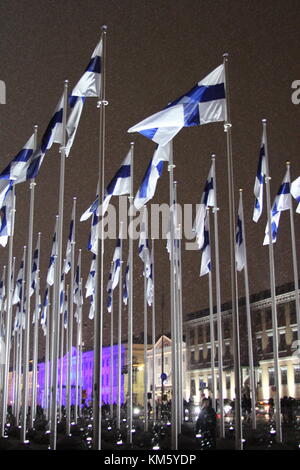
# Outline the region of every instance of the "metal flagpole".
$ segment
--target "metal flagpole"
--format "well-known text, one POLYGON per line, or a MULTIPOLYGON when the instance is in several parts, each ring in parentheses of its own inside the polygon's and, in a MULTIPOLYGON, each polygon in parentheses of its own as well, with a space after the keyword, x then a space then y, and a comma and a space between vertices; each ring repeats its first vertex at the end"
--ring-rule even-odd
MULTIPOLYGON (((299 291, 299 282, 297 260, 296 243, 295 236, 294 217, 292 199, 291 194, 289 195, 290 201, 290 218, 291 236, 292 246, 293 268, 294 277, 295 299, 296 312, 297 324, 297 330, 298 346, 300 343, 300 314, 299 291)), ((289 176, 289 182, 291 182, 290 167, 290 162, 286 162, 287 167, 289 176)))
MULTIPOLYGON (((101 225, 101 239, 99 244, 99 233, 97 239, 97 249, 95 283, 95 304, 94 327, 94 367, 93 390, 93 446, 95 450, 101 450, 101 438, 102 398, 102 352, 103 330, 103 261, 104 249, 103 222, 101 225)), ((100 215, 100 208, 104 198, 104 180, 105 158, 105 107, 108 103, 105 99, 105 88, 106 82, 105 78, 106 66, 106 35, 107 27, 102 25, 102 51, 103 59, 101 65, 102 68, 100 78, 100 98, 98 103, 99 111, 99 156, 98 177, 99 199, 99 217, 100 215)))
MULTIPOLYGON (((51 429, 51 421, 52 413, 51 415, 52 401, 53 378, 54 362, 54 344, 55 338, 54 327, 54 323, 56 304, 56 292, 59 287, 56 282, 56 278, 60 279, 60 276, 55 275, 55 280, 52 291, 52 304, 51 315, 50 312, 50 307, 49 310, 49 326, 48 324, 49 332, 49 381, 48 404, 48 411, 49 429, 51 429)), ((57 236, 57 231, 59 215, 56 215, 56 225, 55 223, 56 231, 56 238, 57 236)), ((57 250, 54 256, 55 267, 57 262, 57 250)))
MULTIPOLYGON (((1 279, 3 284, 2 285, 2 297, 1 301, 0 320, 0 340, 3 340, 5 336, 5 325, 4 321, 5 301, 5 286, 6 270, 6 266, 3 267, 2 277, 1 279)), ((0 361, 0 403, 2 402, 3 396, 4 373, 4 363, 0 361)), ((0 418, 0 422, 2 422, 2 418, 0 418)))
POLYGON ((177 352, 176 356, 177 364, 177 385, 176 390, 178 390, 178 394, 176 394, 177 403, 178 423, 178 434, 182 433, 181 432, 182 412, 182 385, 180 377, 181 375, 181 356, 180 356, 182 348, 180 346, 180 336, 181 332, 180 323, 180 283, 179 260, 179 247, 180 241, 179 226, 177 226, 177 180, 174 183, 174 204, 175 218, 174 229, 176 233, 174 237, 175 238, 174 243, 174 302, 175 322, 174 322, 176 330, 176 342, 177 352))
POLYGON ((82 305, 81 301, 82 297, 82 287, 83 281, 81 277, 80 284, 80 294, 79 315, 79 321, 80 319, 79 326, 79 340, 80 338, 79 345, 79 401, 79 416, 81 419, 82 415, 82 406, 81 408, 82 400, 82 348, 83 344, 82 337, 82 305))
MULTIPOLYGON (((29 368, 29 356, 30 334, 30 305, 31 303, 30 298, 31 280, 32 258, 33 225, 34 211, 35 185, 36 187, 35 179, 31 179, 29 184, 30 192, 29 224, 28 229, 28 242, 27 259, 26 292, 25 328, 24 337, 23 362, 23 379, 22 402, 21 432, 21 440, 23 443, 26 439, 26 424, 28 408, 28 390, 29 368)), ((34 151, 37 147, 37 132, 38 126, 34 126, 34 151)))
MULTIPOLYGON (((224 407, 223 378, 223 342, 222 319, 221 301, 220 282, 220 273, 219 250, 218 216, 217 193, 216 173, 215 166, 215 155, 211 156, 213 168, 213 178, 215 193, 213 212, 214 218, 215 251, 215 261, 216 283, 217 312, 217 321, 218 343, 218 371, 219 377, 218 381, 219 385, 219 397, 220 419, 220 438, 225 438, 224 407)), ((212 356, 212 350, 211 353, 212 356)))
POLYGON ((55 316, 53 319, 54 348, 53 355, 54 360, 53 363, 53 380, 52 385, 51 422, 50 447, 52 450, 56 450, 57 429, 57 393, 58 373, 57 369, 59 348, 59 331, 60 327, 59 320, 59 301, 60 291, 59 287, 62 268, 62 245, 63 223, 64 199, 65 160, 66 130, 67 107, 68 99, 68 81, 65 79, 64 86, 64 96, 63 117, 62 121, 63 126, 62 133, 62 145, 60 149, 60 176, 59 199, 59 214, 57 236, 57 251, 58 255, 55 265, 55 293, 56 299, 54 313, 55 311, 55 316))
POLYGON ((11 208, 12 214, 11 236, 9 238, 8 254, 7 275, 7 300, 6 319, 5 326, 6 330, 5 335, 5 358, 4 375, 1 416, 1 436, 4 437, 5 435, 5 427, 7 412, 8 392, 9 370, 10 360, 11 338, 12 314, 12 276, 13 272, 12 268, 13 258, 13 247, 14 233, 15 213, 16 201, 15 190, 15 186, 13 186, 13 207, 11 208))
POLYGON ((82 252, 80 248, 79 251, 78 264, 79 268, 78 281, 78 287, 79 295, 78 299, 79 304, 77 304, 76 313, 77 311, 77 319, 76 344, 76 384, 75 391, 76 389, 75 400, 75 422, 77 425, 78 418, 79 396, 79 367, 80 357, 79 359, 80 353, 80 340, 81 342, 80 333, 80 296, 81 262, 81 254, 82 252))
POLYGON ((277 316, 276 293, 274 258, 274 252, 272 240, 272 232, 271 209, 270 186, 269 166, 268 159, 267 130, 267 119, 262 119, 263 131, 265 138, 265 153, 266 175, 265 180, 266 184, 267 204, 268 223, 269 243, 269 253, 270 275, 270 281, 272 305, 272 319, 273 339, 274 361, 275 383, 276 390, 275 399, 275 408, 276 430, 276 441, 282 442, 281 414, 280 393, 280 374, 278 348, 278 329, 277 316))
POLYGON ((249 289, 248 268, 247 259, 246 236, 246 232, 244 220, 243 200, 242 199, 243 191, 244 190, 240 189, 240 196, 242 212, 242 220, 244 247, 244 279, 245 287, 246 309, 247 323, 248 345, 248 351, 249 361, 251 398, 252 408, 252 429, 256 430, 256 398, 255 381, 255 377, 253 357, 253 347, 252 330, 251 319, 250 300, 249 289))
MULTIPOLYGON (((146 265, 146 261, 144 264, 144 325, 144 431, 148 431, 148 360, 147 356, 148 338, 148 322, 147 313, 148 315, 147 308, 147 288, 146 265)), ((148 218, 147 207, 144 205, 142 215, 143 213, 143 221, 144 219, 144 212, 146 215, 146 217, 144 230, 147 238, 146 237, 145 243, 149 242, 148 241, 148 218)))
MULTIPOLYGON (((21 297, 20 318, 19 337, 18 365, 17 398, 16 417, 17 421, 17 425, 21 424, 22 420, 20 414, 21 406, 21 402, 23 406, 25 404, 22 401, 22 391, 25 385, 24 382, 24 377, 22 377, 22 364, 23 350, 24 338, 23 329, 25 329, 24 313, 25 297, 25 283, 26 261, 26 251, 28 247, 24 246, 23 253, 23 258, 24 262, 23 271, 22 290, 21 297)), ((21 441, 22 439, 22 432, 21 434, 21 441)))
POLYGON ((37 395, 37 372, 38 350, 38 343, 39 321, 40 297, 40 277, 39 279, 40 271, 40 242, 41 234, 39 231, 38 236, 38 241, 37 245, 38 253, 38 260, 36 276, 37 276, 37 282, 35 290, 35 314, 34 312, 35 318, 34 327, 33 350, 33 368, 32 391, 32 401, 31 424, 31 428, 33 428, 36 417, 37 395))
POLYGON ((128 393, 127 410, 128 432, 128 443, 132 445, 133 404, 133 365, 132 363, 133 359, 133 229, 132 225, 133 217, 133 183, 134 149, 134 143, 131 141, 131 187, 129 199, 129 236, 129 288, 128 311, 128 356, 127 360, 128 368, 128 393))
POLYGON ((170 195, 169 193, 170 205, 170 301, 171 327, 172 349, 172 388, 173 390, 171 406, 172 420, 172 450, 178 450, 178 408, 177 393, 173 392, 178 390, 177 385, 177 353, 176 328, 176 314, 174 294, 175 287, 174 270, 174 193, 174 174, 173 153, 173 141, 170 141, 170 156, 168 168, 169 172, 169 187, 170 195))
POLYGON ((148 368, 147 352, 148 340, 147 342, 148 336, 148 329, 147 306, 147 285, 146 268, 144 263, 144 431, 148 431, 148 382, 148 372, 147 368, 148 368))
POLYGON ((45 370, 44 393, 44 403, 45 415, 48 422, 50 416, 49 411, 49 394, 50 374, 49 376, 50 370, 50 347, 51 325, 50 311, 51 303, 51 288, 52 287, 48 286, 48 294, 49 302, 46 308, 46 330, 45 353, 45 370))
MULTIPOLYGON (((120 237, 120 260, 119 295, 119 300, 118 323, 118 386, 117 391, 118 389, 117 402, 117 429, 120 430, 121 416, 121 388, 122 356, 121 342, 122 334, 122 308, 123 278, 122 274, 123 268, 123 253, 122 255, 123 247, 123 239, 124 238, 120 237)), ((119 223, 123 225, 123 221, 119 223)), ((122 229, 121 232, 122 234, 122 229)))
MULTIPOLYGON (((215 368, 215 335, 214 320, 213 301, 212 278, 212 272, 210 268, 208 275, 209 293, 209 300, 210 322, 210 332, 211 354, 211 375, 212 381, 211 379, 212 397, 212 406, 216 411, 216 391, 215 368)), ((207 213, 206 217, 208 218, 208 223, 209 239, 210 241, 210 210, 211 209, 207 208, 207 213)))
POLYGON ((234 191, 232 149, 231 128, 232 126, 230 117, 229 94, 228 58, 228 54, 227 53, 223 55, 223 60, 225 71, 226 110, 226 121, 224 125, 224 131, 226 132, 227 148, 228 183, 229 199, 229 215, 230 235, 231 285, 232 307, 233 342, 234 369, 235 383, 235 442, 236 450, 242 450, 242 435, 241 412, 241 380, 240 357, 239 321, 238 314, 238 304, 237 279, 235 257, 235 214, 234 191))
MULTIPOLYGON (((112 288, 111 295, 111 303, 110 324, 110 379, 109 377, 110 383, 110 417, 112 421, 113 419, 113 378, 114 366, 113 355, 114 333, 114 305, 113 290, 112 288)), ((111 267, 114 265, 113 260, 111 263, 111 267)))
POLYGON ((152 287, 153 291, 152 296, 152 347, 153 351, 152 364, 153 377, 152 386, 152 392, 153 414, 153 426, 156 421, 156 403, 155 399, 156 377, 156 367, 155 356, 156 322, 155 299, 155 241, 152 237, 152 287))
POLYGON ((185 416, 185 412, 183 404, 183 389, 184 391, 183 383, 184 379, 183 374, 183 355, 184 357, 183 350, 183 295, 182 272, 182 241, 181 224, 180 226, 179 252, 178 254, 179 258, 179 353, 180 375, 181 401, 181 416, 182 422, 184 422, 185 416))
POLYGON ((74 278, 75 251, 76 241, 75 243, 76 223, 76 197, 73 197, 73 207, 72 211, 73 229, 73 236, 71 242, 71 266, 70 289, 70 294, 68 303, 69 307, 68 318, 68 366, 67 375, 66 398, 66 433, 70 435, 71 423, 71 387, 72 365, 72 356, 73 334, 73 308, 74 304, 73 300, 74 278))
MULTIPOLYGON (((60 366, 59 381, 59 397, 58 404, 59 402, 58 412, 58 416, 59 422, 61 422, 62 416, 62 405, 63 383, 63 366, 64 344, 64 311, 65 289, 65 278, 63 281, 63 290, 62 311, 60 314, 60 351, 59 355, 60 357, 59 362, 60 366)), ((64 258, 63 267, 64 265, 66 260, 64 258)), ((61 290, 60 293, 61 295, 61 290)))
MULTIPOLYGON (((65 308, 67 309, 67 321, 66 328, 64 324, 64 328, 66 329, 65 337, 66 345, 65 352, 66 350, 65 358, 66 356, 65 375, 65 381, 67 385, 68 378, 68 374, 69 356, 69 344, 68 327, 69 307, 69 284, 67 284, 65 303, 66 307, 64 308, 64 315, 65 313, 65 308)), ((67 401, 67 388, 65 388, 65 411, 66 413, 67 401)))

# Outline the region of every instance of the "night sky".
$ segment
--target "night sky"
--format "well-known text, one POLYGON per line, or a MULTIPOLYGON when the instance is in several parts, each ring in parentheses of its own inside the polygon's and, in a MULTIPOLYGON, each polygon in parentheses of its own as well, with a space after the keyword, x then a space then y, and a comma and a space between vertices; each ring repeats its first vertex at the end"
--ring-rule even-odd
MULTIPOLYGON (((269 288, 268 248, 262 246, 266 221, 266 210, 257 224, 252 221, 254 199, 253 192, 262 131, 261 118, 267 118, 272 202, 284 175, 286 159, 291 161, 292 180, 300 175, 300 135, 299 131, 300 107, 292 104, 292 81, 299 79, 300 2, 288 0, 243 1, 157 0, 62 0, 0 0, 0 47, 1 67, 0 79, 6 81, 7 103, 0 106, 1 171, 25 144, 37 123, 43 133, 63 90, 63 80, 68 79, 72 88, 80 78, 100 37, 100 25, 107 24, 107 93, 106 184, 110 181, 129 149, 130 140, 135 140, 135 164, 134 187, 136 191, 155 147, 154 143, 139 134, 127 134, 127 129, 141 120, 162 109, 171 101, 185 93, 221 63, 224 51, 230 54, 229 72, 236 207, 239 187, 244 187, 244 207, 247 229, 250 294, 269 288)), ((174 141, 175 178, 178 182, 178 203, 199 203, 210 165, 209 155, 217 154, 217 181, 218 187, 222 302, 230 300, 229 236, 228 216, 226 142, 222 123, 182 129, 174 141)), ((95 97, 86 101, 71 156, 66 163, 64 228, 64 253, 68 232, 73 196, 77 197, 77 219, 95 198, 98 167, 98 114, 95 97)), ((46 156, 37 179, 34 233, 34 247, 38 231, 42 231, 41 287, 43 296, 56 214, 58 210, 59 170, 58 145, 54 144, 46 156)), ((199 278, 200 252, 183 251, 183 309, 184 315, 208 306, 208 282, 206 277, 199 278)), ((161 331, 161 298, 164 290, 164 330, 169 331, 169 258, 163 240, 156 242, 157 313, 158 317, 157 332, 161 331)), ((275 248, 276 284, 280 285, 293 280, 288 213, 282 213, 278 238, 275 248)), ((17 185, 17 207, 14 251, 17 272, 21 259, 23 245, 27 244, 29 201, 28 183, 17 185)), ((134 280, 134 334, 143 332, 143 289, 142 266, 135 241, 134 280)), ((85 284, 92 256, 86 249, 90 222, 77 222, 77 248, 83 248, 83 276, 85 284)), ((165 166, 163 177, 159 181, 154 203, 168 203, 168 173, 165 166)), ((83 337, 87 348, 92 346, 92 324, 85 308, 83 337)), ((105 243, 106 283, 115 241, 105 243)), ((104 344, 109 342, 109 316, 105 314, 104 344)), ((8 250, 0 248, 0 266, 7 264, 8 250)), ((299 253, 300 216, 296 214, 295 222, 299 253)), ((243 276, 239 275, 240 295, 244 294, 242 282, 243 276)), ((124 324, 127 320, 127 310, 124 309, 124 324)))

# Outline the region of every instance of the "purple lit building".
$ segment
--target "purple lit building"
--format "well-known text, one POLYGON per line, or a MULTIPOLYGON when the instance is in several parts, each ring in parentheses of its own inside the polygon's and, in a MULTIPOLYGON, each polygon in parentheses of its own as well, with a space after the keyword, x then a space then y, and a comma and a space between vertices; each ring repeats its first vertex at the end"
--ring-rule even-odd
MULTIPOLYGON (((92 351, 82 352, 82 390, 86 390, 86 403, 91 405, 93 386, 93 360, 94 352, 92 351)), ((102 352, 102 399, 104 403, 110 403, 110 359, 111 361, 110 347, 103 347, 102 352)), ((67 355, 64 355, 62 362, 59 358, 58 367, 58 388, 60 388, 61 364, 63 368, 62 373, 62 404, 66 405, 67 366, 68 367, 67 355)), ((38 363, 38 404, 43 407, 45 402, 45 363, 38 363)), ((113 349, 113 402, 117 404, 118 380, 118 346, 114 344, 113 349)), ((76 348, 73 346, 72 359, 71 382, 71 404, 75 404, 76 372, 76 348)), ((121 403, 124 403, 124 375, 121 375, 121 403)), ((124 367, 125 361, 125 348, 122 344, 121 353, 121 366, 124 367)))

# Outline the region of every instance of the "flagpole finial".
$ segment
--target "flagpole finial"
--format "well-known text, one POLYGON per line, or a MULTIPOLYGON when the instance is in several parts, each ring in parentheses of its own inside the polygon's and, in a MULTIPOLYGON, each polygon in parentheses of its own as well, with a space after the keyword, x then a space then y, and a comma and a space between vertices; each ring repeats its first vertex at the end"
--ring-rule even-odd
POLYGON ((286 161, 286 165, 289 166, 290 166, 291 162, 290 164, 290 161, 286 161))
POLYGON ((34 131, 37 131, 38 127, 38 125, 34 125, 34 131))
POLYGON ((229 56, 229 52, 228 54, 227 52, 223 54, 223 59, 226 61, 228 61, 229 56))
POLYGON ((69 82, 69 80, 64 80, 64 84, 66 88, 67 87, 69 82))
POLYGON ((215 159, 216 157, 215 153, 214 155, 213 153, 211 156, 211 159, 215 159))
POLYGON ((107 25, 102 25, 101 28, 102 31, 105 32, 106 32, 108 28, 107 25))
POLYGON ((242 193, 243 192, 243 188, 239 188, 239 192, 242 193))
POLYGON ((265 118, 263 118, 262 121, 263 124, 266 124, 267 123, 267 119, 265 118))
POLYGON ((133 141, 129 143, 131 144, 130 145, 133 147, 135 143, 133 141))

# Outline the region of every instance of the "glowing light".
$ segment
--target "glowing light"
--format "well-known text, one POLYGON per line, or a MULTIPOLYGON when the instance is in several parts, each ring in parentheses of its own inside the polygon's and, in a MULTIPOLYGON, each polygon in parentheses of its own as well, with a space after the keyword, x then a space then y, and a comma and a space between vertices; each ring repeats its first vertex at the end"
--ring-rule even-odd
POLYGON ((160 450, 160 448, 158 444, 152 447, 154 448, 151 449, 156 450, 160 450))
POLYGON ((133 413, 136 415, 138 415, 140 412, 139 408, 134 408, 133 413))
POLYGON ((195 414, 199 414, 200 410, 200 408, 198 405, 197 408, 196 406, 194 410, 195 414))
POLYGON ((233 408, 229 405, 225 405, 224 408, 224 410, 226 414, 230 412, 232 409, 233 408))
POLYGON ((123 443, 122 439, 119 440, 115 443, 118 445, 122 445, 123 443))

